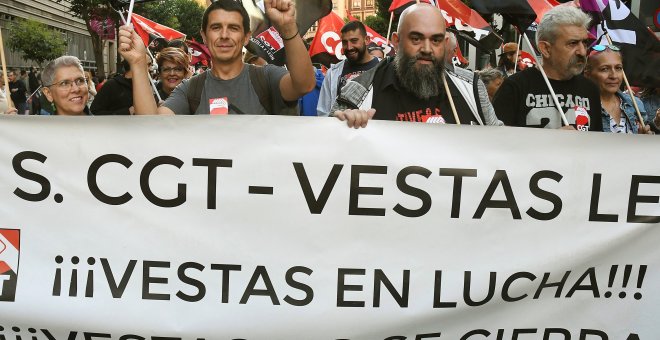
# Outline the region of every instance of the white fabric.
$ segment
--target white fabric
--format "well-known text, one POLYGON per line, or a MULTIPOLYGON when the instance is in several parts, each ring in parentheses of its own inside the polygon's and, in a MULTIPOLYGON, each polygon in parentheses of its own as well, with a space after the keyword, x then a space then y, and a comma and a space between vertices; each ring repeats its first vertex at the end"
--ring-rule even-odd
MULTIPOLYGON (((627 222, 632 176, 659 177, 659 158, 639 162, 639 155, 657 153, 658 141, 653 137, 503 127, 439 125, 373 121, 364 129, 350 129, 337 119, 254 116, 97 117, 30 117, 4 116, 0 118, 0 228, 21 229, 20 261, 15 302, 0 301, 0 318, 6 339, 16 338, 12 326, 37 329, 36 338, 46 340, 43 329, 64 340, 72 331, 110 334, 113 340, 127 334, 177 337, 187 339, 381 339, 414 339, 421 334, 442 333, 420 339, 460 339, 476 329, 484 332, 463 339, 471 340, 500 339, 540 339, 554 328, 566 329, 574 340, 595 329, 611 339, 655 339, 660 332, 660 292, 660 224, 627 222), (540 170, 559 173, 561 180, 538 180, 538 187, 562 200, 560 215, 547 221, 531 218, 530 208, 547 214, 554 206, 529 187, 540 170), (522 218, 516 220, 509 208, 488 207, 480 218, 475 215, 495 176, 494 200, 505 200, 508 183, 522 218), (202 158, 231 160, 231 166, 217 167, 216 209, 208 208, 208 167, 199 165, 202 158), (35 203, 15 195, 17 188, 34 195, 43 189, 40 184, 17 173, 14 165, 49 179, 49 198, 35 203), (618 222, 589 221, 594 173, 601 176, 597 213, 617 215, 618 222), (451 218, 455 180, 446 169, 475 169, 475 176, 463 176, 458 217, 451 218), (176 197, 178 188, 186 191, 185 203, 167 209, 150 202, 140 184, 165 200, 176 197), (120 205, 105 204, 93 195, 87 178, 96 178, 99 189, 109 197, 130 193, 132 199, 120 205), (406 217, 396 211, 421 209, 422 203, 406 185, 426 192, 432 201, 427 212, 418 217, 406 217), (118 154, 130 160, 130 167, 114 162, 101 166, 96 175, 88 169, 100 156, 118 154), (161 156, 176 157, 184 164, 156 166, 148 177, 144 166, 161 156), (468 306, 464 294, 479 302, 488 297, 489 276, 497 275, 491 300, 480 306, 468 306), (325 185, 328 201, 319 213, 311 213, 307 202, 317 200, 325 185), (381 270, 397 294, 380 283, 380 299, 374 302, 375 281, 381 270), (566 279, 563 288, 545 288, 534 298, 546 272, 550 283, 566 279), (409 270, 407 307, 400 306, 395 297, 403 291, 405 272, 409 270), (14 161, 25 150, 42 154, 47 160, 14 161), (273 195, 249 194, 249 186, 272 186, 273 195), (222 264, 242 266, 229 272, 225 303, 222 264), (357 208, 384 209, 385 216, 356 215, 357 208), (338 291, 344 291, 343 299, 364 307, 338 307, 338 291), (78 279, 76 296, 68 296, 73 268, 78 279), (90 269, 93 276, 93 297, 84 297, 90 269), (313 291, 313 299, 301 307, 290 304, 308 297, 304 286, 313 291), (200 301, 186 302, 181 297, 200 295, 198 283, 206 290, 200 301), (125 276, 125 289, 113 297, 110 286, 120 286, 125 276), (313 198, 304 196, 304 177, 308 179, 313 198), (428 175, 403 175, 406 171, 428 169, 428 175), (603 156, 605 144, 618 161, 603 156), (263 296, 271 282, 275 296, 263 296), (336 181, 327 178, 334 168, 338 175, 336 181), (625 265, 632 265, 624 286, 625 265), (53 296, 55 283, 61 283, 60 293, 53 296), (343 271, 344 290, 338 289, 343 271), (507 295, 521 300, 505 302, 507 295), (309 275, 296 266, 310 268, 309 275), (614 264, 618 268, 609 283, 614 264), (168 300, 155 300, 160 293, 168 300), (638 274, 647 267, 643 280, 638 274)), ((660 216, 660 184, 640 183, 638 194, 651 197, 637 204, 632 214, 660 216)), ((587 334, 586 340, 607 339, 587 334)), ((548 339, 565 339, 556 333, 548 339)))

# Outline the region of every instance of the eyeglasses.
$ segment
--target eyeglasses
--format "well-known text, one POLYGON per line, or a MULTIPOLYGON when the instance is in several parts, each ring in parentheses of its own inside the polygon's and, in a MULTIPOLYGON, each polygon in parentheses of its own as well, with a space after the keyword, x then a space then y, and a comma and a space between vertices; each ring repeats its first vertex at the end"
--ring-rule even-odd
POLYGON ((70 91, 72 88, 74 83, 77 87, 81 88, 86 87, 88 86, 87 82, 87 78, 82 77, 71 80, 65 80, 46 86, 47 87, 56 86, 63 90, 65 90, 70 91))
POLYGON ((610 50, 618 52, 620 49, 618 46, 614 45, 603 45, 599 44, 591 47, 591 51, 602 52, 609 48, 610 50))
POLYGON ((162 68, 161 70, 161 73, 167 74, 168 73, 184 73, 185 71, 186 70, 182 67, 170 67, 166 68, 162 68))

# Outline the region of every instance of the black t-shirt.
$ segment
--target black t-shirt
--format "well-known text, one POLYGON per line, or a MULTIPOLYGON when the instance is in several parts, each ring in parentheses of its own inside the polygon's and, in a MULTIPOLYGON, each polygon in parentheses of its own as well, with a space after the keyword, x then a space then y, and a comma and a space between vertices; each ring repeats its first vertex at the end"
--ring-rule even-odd
MULTIPOLYGON (((372 103, 372 108, 377 109, 373 119, 380 120, 386 120, 449 124, 455 124, 456 122, 443 86, 438 96, 427 99, 422 99, 407 91, 400 85, 395 73, 394 66, 391 62, 378 69, 374 77, 373 85, 374 93, 372 103)), ((465 100, 453 83, 448 78, 448 83, 457 113, 462 124, 478 124, 465 100)))
MULTIPOLYGON (((504 81, 493 99, 493 105, 497 116, 505 125, 525 127, 552 128, 560 128, 563 124, 559 113, 555 106, 553 99, 540 71, 536 68, 528 68, 511 76, 504 81)), ((560 81, 551 79, 550 82, 570 125, 581 131, 602 131, 601 106, 598 86, 580 74, 568 80, 560 81)))
POLYGON ((341 94, 341 88, 350 80, 354 79, 362 73, 374 67, 379 63, 379 59, 373 57, 369 62, 362 64, 353 64, 347 60, 344 64, 341 75, 338 82, 337 95, 341 94))

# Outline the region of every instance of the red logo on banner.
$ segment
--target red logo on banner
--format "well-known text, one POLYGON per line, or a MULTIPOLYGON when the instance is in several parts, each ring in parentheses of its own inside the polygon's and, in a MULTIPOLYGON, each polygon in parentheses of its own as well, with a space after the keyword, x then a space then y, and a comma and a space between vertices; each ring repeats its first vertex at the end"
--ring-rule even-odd
POLYGON ((575 119, 576 129, 582 131, 589 131, 589 116, 587 111, 585 107, 580 106, 576 106, 575 108, 574 106, 575 115, 575 119))
POLYGON ((0 229, 0 301, 15 301, 16 287, 18 275, 18 269, 20 249, 20 230, 14 229, 0 229))

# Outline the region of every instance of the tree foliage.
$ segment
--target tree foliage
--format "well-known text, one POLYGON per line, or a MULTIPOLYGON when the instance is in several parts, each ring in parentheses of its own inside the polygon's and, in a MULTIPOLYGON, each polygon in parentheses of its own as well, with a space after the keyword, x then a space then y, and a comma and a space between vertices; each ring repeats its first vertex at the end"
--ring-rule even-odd
POLYGON ((193 38, 198 41, 201 41, 200 29, 203 15, 205 9, 194 0, 160 0, 141 4, 136 4, 135 8, 135 12, 151 20, 179 31, 187 35, 187 39, 193 38))
POLYGON ((386 36, 388 27, 388 21, 379 16, 369 16, 364 19, 364 24, 369 27, 371 28, 384 37, 386 36))
POLYGON ((105 76, 105 68, 103 52, 104 45, 100 36, 95 32, 90 23, 90 21, 94 16, 103 17, 110 17, 116 22, 118 22, 118 16, 111 8, 109 0, 54 0, 70 6, 70 11, 73 15, 82 19, 85 23, 87 30, 91 37, 98 75, 105 76))
POLYGON ((12 22, 8 28, 8 38, 7 45, 13 51, 22 53, 25 60, 31 61, 41 65, 45 62, 61 56, 65 53, 67 44, 66 40, 62 37, 60 33, 37 21, 29 19, 17 19, 12 22))

